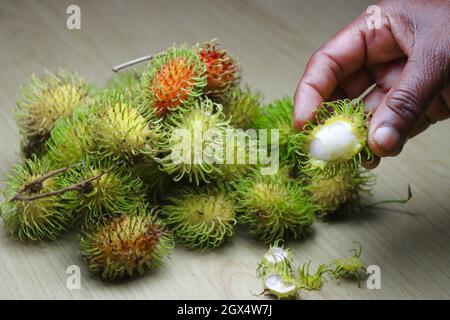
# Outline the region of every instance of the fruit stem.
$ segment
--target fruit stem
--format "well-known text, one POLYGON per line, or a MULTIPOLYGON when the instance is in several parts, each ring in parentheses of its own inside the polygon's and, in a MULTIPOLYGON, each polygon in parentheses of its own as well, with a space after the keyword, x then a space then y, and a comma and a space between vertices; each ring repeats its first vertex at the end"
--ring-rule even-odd
MULTIPOLYGON (((112 71, 117 72, 123 69, 131 66, 145 61, 149 61, 153 59, 156 55, 151 54, 142 57, 131 60, 113 67, 112 70, 112 71)), ((158 53, 157 55, 159 55, 158 53)))
MULTIPOLYGON (((115 168, 119 163, 119 161, 106 170, 104 170, 97 175, 86 180, 84 180, 70 186, 53 191, 35 195, 29 196, 25 196, 21 194, 28 188, 26 186, 19 191, 10 201, 31 201, 38 200, 44 198, 61 195, 67 192, 72 191, 85 191, 90 189, 92 181, 97 180, 115 168)), ((42 182, 54 175, 66 171, 76 165, 72 165, 70 166, 52 171, 41 177, 31 182, 26 185, 31 185, 35 186, 39 183, 42 189, 42 182)))

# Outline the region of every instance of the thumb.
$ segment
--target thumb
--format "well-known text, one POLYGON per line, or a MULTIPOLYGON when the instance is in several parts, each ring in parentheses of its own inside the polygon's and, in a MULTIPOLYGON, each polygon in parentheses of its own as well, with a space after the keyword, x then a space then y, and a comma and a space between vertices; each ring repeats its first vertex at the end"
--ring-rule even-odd
POLYGON ((369 137, 369 147, 377 156, 393 156, 398 154, 406 141, 418 122, 424 115, 428 106, 439 94, 444 88, 448 81, 449 69, 449 58, 446 53, 440 54, 435 52, 426 54, 423 50, 422 53, 410 56, 399 78, 383 99, 370 120, 369 137))

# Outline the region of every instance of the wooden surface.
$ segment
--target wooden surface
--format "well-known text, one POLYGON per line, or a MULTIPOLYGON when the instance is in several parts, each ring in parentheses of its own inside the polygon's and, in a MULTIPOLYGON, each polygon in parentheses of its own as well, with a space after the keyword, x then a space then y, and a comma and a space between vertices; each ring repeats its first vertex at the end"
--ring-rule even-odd
MULTIPOLYGON (((19 139, 13 116, 13 109, 20 87, 32 73, 61 66, 74 69, 94 83, 102 84, 113 74, 110 70, 113 65, 141 55, 160 51, 177 41, 197 42, 217 37, 237 56, 243 65, 245 81, 264 92, 267 101, 292 93, 308 58, 323 42, 368 6, 361 0, 322 1, 219 1, 31 1, 1 0, 0 8, 0 176, 2 180, 17 161, 19 139), (65 8, 72 3, 81 5, 82 30, 67 30, 65 8)), ((360 241, 364 248, 363 259, 366 263, 379 265, 381 269, 381 290, 358 289, 351 281, 328 282, 321 292, 303 294, 305 299, 450 298, 450 134, 450 122, 438 124, 408 143, 400 156, 384 160, 376 171, 378 178, 373 200, 404 197, 409 183, 415 196, 400 212, 389 210, 368 211, 361 215, 331 223, 316 223, 314 235, 306 240, 289 243, 297 263, 310 259, 317 263, 347 254, 354 240, 360 241)), ((56 242, 25 245, 11 240, 0 227, 0 298, 102 299, 106 298, 147 299, 207 298, 211 299, 256 298, 251 294, 261 292, 261 282, 255 278, 256 259, 266 251, 265 246, 249 238, 240 231, 230 244, 218 250, 200 254, 178 246, 173 253, 167 267, 135 280, 118 284, 108 284, 91 277, 77 254, 77 242, 74 234, 67 234, 56 242), (81 290, 66 289, 66 268, 70 265, 80 265, 82 274, 81 290)))

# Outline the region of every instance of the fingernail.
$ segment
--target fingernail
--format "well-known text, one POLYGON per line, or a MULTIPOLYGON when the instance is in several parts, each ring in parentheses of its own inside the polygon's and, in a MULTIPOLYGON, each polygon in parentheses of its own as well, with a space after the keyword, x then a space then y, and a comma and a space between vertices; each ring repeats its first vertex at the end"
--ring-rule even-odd
POLYGON ((396 151, 399 146, 401 142, 401 137, 398 131, 391 127, 385 126, 387 127, 380 127, 376 129, 372 136, 372 138, 377 145, 383 150, 388 152, 392 152, 396 151))

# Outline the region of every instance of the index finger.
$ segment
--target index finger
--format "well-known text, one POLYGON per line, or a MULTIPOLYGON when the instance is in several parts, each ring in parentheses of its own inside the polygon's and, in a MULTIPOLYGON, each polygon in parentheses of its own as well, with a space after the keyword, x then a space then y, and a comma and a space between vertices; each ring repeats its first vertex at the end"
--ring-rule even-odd
POLYGON ((328 98, 337 87, 339 82, 363 66, 391 60, 397 58, 403 54, 399 49, 390 31, 389 23, 386 19, 382 19, 381 28, 377 30, 368 27, 366 21, 365 13, 359 17, 348 25, 324 45, 312 56, 307 65, 304 73, 298 85, 294 98, 295 109, 294 110, 294 123, 297 129, 301 130, 306 122, 312 119, 316 109, 328 98))

